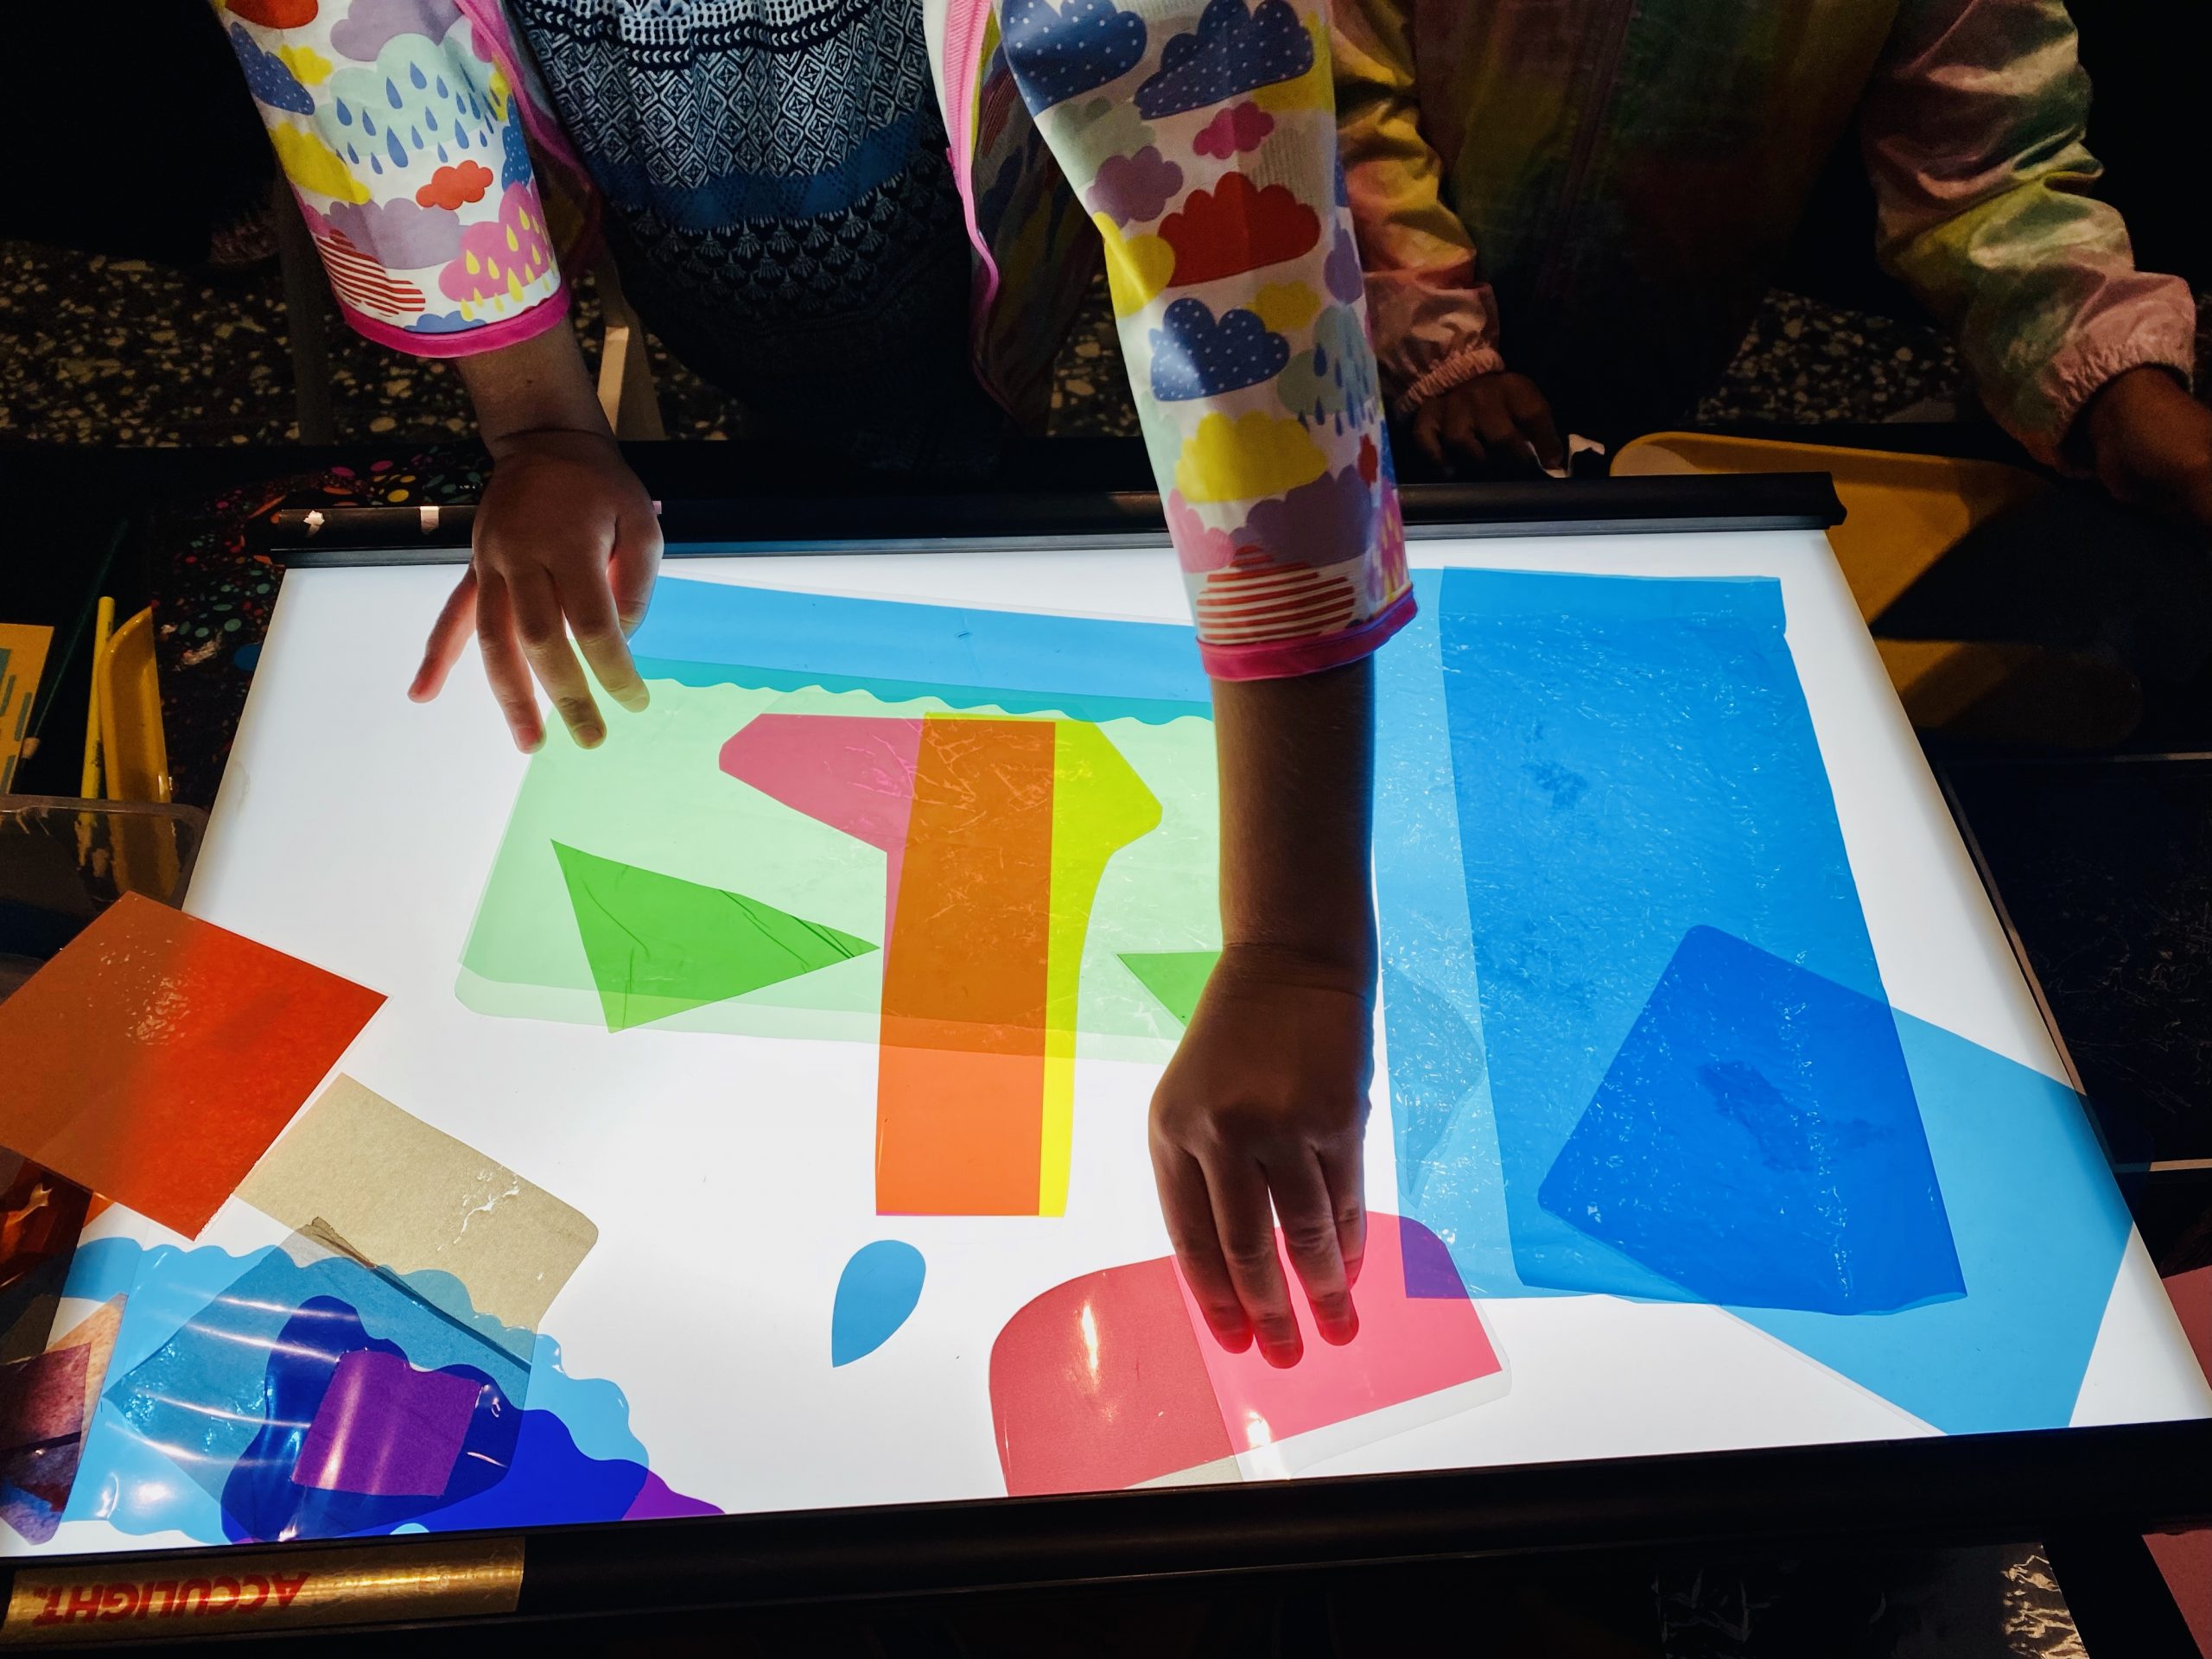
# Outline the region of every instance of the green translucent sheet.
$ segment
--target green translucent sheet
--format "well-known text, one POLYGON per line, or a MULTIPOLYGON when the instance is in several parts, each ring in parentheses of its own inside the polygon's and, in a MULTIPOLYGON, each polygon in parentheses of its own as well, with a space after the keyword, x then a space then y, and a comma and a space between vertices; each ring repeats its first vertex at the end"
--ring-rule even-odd
MULTIPOLYGON (((875 1042, 882 963, 885 913, 886 855, 876 848, 788 807, 722 772, 721 746, 760 714, 912 718, 955 709, 938 696, 887 701, 866 690, 778 690, 652 680, 651 709, 640 715, 614 715, 601 747, 582 752, 556 731, 530 764, 464 949, 456 993, 466 1006, 487 1015, 619 1027, 651 1021, 654 1028, 875 1042), (679 931, 685 895, 745 917, 746 962, 643 999, 605 1001, 592 961, 621 955, 616 922, 600 917, 588 946, 559 848, 575 873, 626 866, 651 874, 625 880, 679 931), (764 940, 798 938, 797 928, 823 944, 796 973, 688 1007, 695 994, 739 986, 765 975, 764 940), (741 895, 747 911, 715 893, 741 895)), ((1163 1059, 1180 1034, 1180 1020, 1122 960, 1217 950, 1217 795, 1211 721, 1189 715, 1160 723, 1128 717, 1098 721, 1098 728, 1161 804, 1160 826, 1114 854, 1100 884, 1084 948, 1077 1015, 1079 1054, 1104 1058, 1163 1059)), ((1052 716, 963 703, 957 712, 1052 716)))

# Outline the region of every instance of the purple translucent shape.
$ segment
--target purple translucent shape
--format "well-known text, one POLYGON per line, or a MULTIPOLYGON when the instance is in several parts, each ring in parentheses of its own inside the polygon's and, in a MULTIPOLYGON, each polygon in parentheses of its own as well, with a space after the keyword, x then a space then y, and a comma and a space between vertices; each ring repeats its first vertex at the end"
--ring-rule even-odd
POLYGON ((417 1370, 398 1356, 358 1350, 340 1357, 332 1382, 311 1425, 291 1478, 298 1486, 379 1497, 441 1496, 447 1490, 481 1389, 480 1382, 447 1372, 417 1370))

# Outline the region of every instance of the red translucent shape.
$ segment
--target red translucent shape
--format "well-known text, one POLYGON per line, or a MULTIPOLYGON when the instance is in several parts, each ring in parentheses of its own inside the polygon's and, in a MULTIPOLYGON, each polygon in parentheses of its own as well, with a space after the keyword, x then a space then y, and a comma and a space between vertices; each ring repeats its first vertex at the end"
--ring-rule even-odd
POLYGON ((1098 1272, 1059 1286, 1024 1306, 1005 1326, 993 1346, 988 1389, 1002 1470, 1009 1495, 1120 1489, 1222 1459, 1232 1452, 1170 1258, 1161 1258, 1098 1272))
POLYGON ((1444 1251, 1421 1224, 1370 1214, 1364 1269, 1354 1294, 1361 1327, 1353 1343, 1335 1348, 1320 1340, 1301 1293, 1294 1292, 1306 1353, 1294 1368, 1270 1368, 1255 1347, 1230 1355, 1211 1338, 1172 1257, 1103 1270, 1058 1287, 1020 1309, 1001 1331, 991 1355, 989 1389, 1002 1470, 1010 1495, 1116 1489, 1188 1471, 1240 1452, 1498 1375, 1503 1364, 1464 1288, 1455 1296, 1439 1295, 1433 1282, 1408 1287, 1403 1244, 1411 1243, 1417 1263, 1444 1251))
POLYGON ((0 1007, 0 1055, 5 1055, 4 1085, 0 1085, 0 1143, 189 1237, 197 1234, 289 1122, 384 1000, 380 995, 257 943, 136 895, 124 895, 0 1007))

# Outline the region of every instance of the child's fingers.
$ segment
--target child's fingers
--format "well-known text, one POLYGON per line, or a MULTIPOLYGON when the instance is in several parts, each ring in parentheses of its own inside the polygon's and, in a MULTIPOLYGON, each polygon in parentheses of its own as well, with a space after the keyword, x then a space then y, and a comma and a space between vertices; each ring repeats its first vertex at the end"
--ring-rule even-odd
POLYGON ((1446 445, 1476 466, 1480 467, 1487 461, 1488 453, 1468 397, 1454 396, 1447 398, 1443 416, 1443 434, 1446 445))
POLYGON ((1272 1366, 1288 1369, 1302 1357, 1302 1340, 1292 1310, 1276 1242, 1267 1180, 1259 1166, 1237 1153, 1222 1153, 1205 1166, 1222 1255, 1239 1300, 1254 1326, 1263 1358, 1272 1366))
POLYGON ((582 669, 570 645, 558 594, 549 574, 539 569, 518 572, 511 581, 517 633, 530 668, 553 702, 575 741, 582 748, 594 747, 604 737, 604 725, 582 669))
POLYGON ((492 572, 479 577, 475 609, 477 636, 486 677, 519 749, 532 753, 542 745, 543 732, 529 669, 517 638, 511 600, 504 580, 492 572))
POLYGON ((477 582, 474 567, 466 572, 444 604, 429 635, 423 660, 409 688, 409 696, 416 701, 428 701, 438 695, 474 626, 477 600, 477 582))
POLYGON ((601 686, 623 707, 634 714, 647 707, 647 690, 636 668, 617 616, 616 604, 607 575, 600 572, 572 574, 558 584, 558 596, 578 649, 601 686))
POLYGON ((1475 424, 1485 448, 1497 452, 1503 457, 1521 458, 1523 449, 1519 428, 1502 394, 1495 390, 1473 400, 1475 424))
POLYGON ((1532 463, 1541 464, 1541 455, 1533 439, 1527 435, 1511 403, 1510 382, 1506 385, 1491 387, 1478 399, 1476 415, 1477 424, 1486 448, 1497 458, 1500 471, 1518 474, 1532 470, 1532 463))
POLYGON ((1541 466, 1554 470, 1566 465, 1566 454, 1548 404, 1533 383, 1517 378, 1507 387, 1507 402, 1522 435, 1533 448, 1541 466))
POLYGON ((1358 1330, 1329 1189, 1315 1154, 1302 1146, 1277 1163, 1268 1163, 1266 1171, 1287 1253, 1313 1312, 1317 1326, 1325 1340, 1338 1346, 1351 1341, 1358 1330))
POLYGON ((1363 1136, 1355 1133, 1337 1142, 1325 1145, 1317 1151, 1319 1168, 1328 1191, 1348 1287, 1357 1285, 1363 1262, 1366 1237, 1366 1215, 1363 1198, 1363 1136))
POLYGON ((1412 430, 1416 446, 1440 469, 1446 465, 1446 454, 1441 439, 1441 405, 1438 399, 1432 398, 1415 412, 1412 430))
POLYGON ((1179 1147, 1154 1142, 1153 1162, 1164 1219, 1185 1277, 1217 1341, 1230 1352, 1243 1352, 1250 1345, 1254 1332, 1224 1262, 1204 1172, 1194 1158, 1179 1147))
POLYGON ((657 518, 649 516, 641 521, 627 515, 618 523, 616 547, 609 564, 610 582, 620 626, 626 639, 644 621, 664 545, 657 518))

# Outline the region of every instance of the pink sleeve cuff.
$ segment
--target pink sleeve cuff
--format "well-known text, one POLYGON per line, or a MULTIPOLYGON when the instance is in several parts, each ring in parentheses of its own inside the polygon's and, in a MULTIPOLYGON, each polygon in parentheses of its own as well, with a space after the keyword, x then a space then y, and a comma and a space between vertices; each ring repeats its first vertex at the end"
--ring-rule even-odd
POLYGON ((1399 416, 1410 416, 1428 399, 1466 384, 1478 376, 1503 371, 1505 363, 1497 346, 1486 341, 1478 340, 1465 344, 1408 385, 1396 401, 1399 416))
POLYGON ((372 341, 404 353, 424 358, 454 359, 482 353, 534 339, 566 318, 569 306, 569 290, 565 282, 551 295, 526 311, 511 318, 453 333, 426 334, 404 329, 365 315, 340 302, 339 311, 348 326, 372 341))
POLYGON ((2193 332, 2175 332, 2162 338, 2157 332, 2145 331, 2117 345, 2101 351, 2071 354, 2054 376, 2056 395, 2044 423, 2016 435, 2036 458, 2062 472, 2087 476, 2081 456, 2068 453, 2075 447, 2075 426, 2088 403, 2113 378, 2139 367, 2157 367, 2174 372, 2185 388, 2192 389, 2196 353, 2193 332))
POLYGON ((1394 602, 1363 623, 1335 633, 1251 645, 1217 645, 1198 642, 1202 664, 1210 678, 1226 681, 1247 681, 1295 677, 1342 666, 1370 656, 1414 617, 1416 606, 1410 586, 1394 602))

